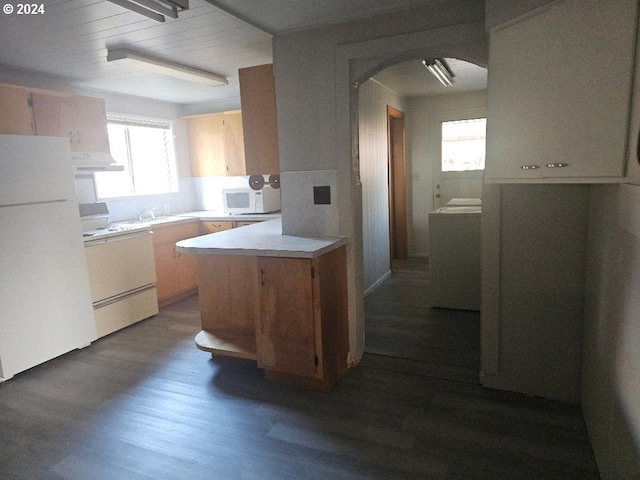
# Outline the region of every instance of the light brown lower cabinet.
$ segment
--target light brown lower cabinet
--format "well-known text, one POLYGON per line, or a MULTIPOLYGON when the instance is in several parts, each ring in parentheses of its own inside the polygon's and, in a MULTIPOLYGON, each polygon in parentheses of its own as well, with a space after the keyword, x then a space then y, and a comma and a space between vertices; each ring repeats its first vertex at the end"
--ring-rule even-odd
POLYGON ((176 251, 175 245, 178 241, 199 236, 201 234, 199 221, 183 224, 153 227, 153 235, 154 257, 156 269, 156 286, 159 306, 165 306, 196 292, 198 286, 197 261, 195 255, 176 251))
POLYGON ((240 227, 245 226, 251 225, 260 222, 256 221, 202 221, 201 226, 202 234, 216 233, 222 231, 240 227))
POLYGON ((201 221, 201 227, 202 233, 205 234, 214 233, 235 228, 235 222, 231 221, 201 221))
POLYGON ((256 360, 269 379, 300 385, 323 391, 329 390, 346 371, 348 350, 347 290, 346 279, 346 247, 340 247, 315 258, 261 257, 252 256, 198 255, 199 288, 202 330, 195 339, 197 347, 215 355, 232 356, 256 360))

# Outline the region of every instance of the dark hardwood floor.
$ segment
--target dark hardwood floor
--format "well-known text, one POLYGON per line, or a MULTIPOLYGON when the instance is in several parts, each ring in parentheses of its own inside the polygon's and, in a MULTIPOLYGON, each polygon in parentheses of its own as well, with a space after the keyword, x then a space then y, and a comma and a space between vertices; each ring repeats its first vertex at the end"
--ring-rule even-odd
POLYGON ((581 479, 598 479, 596 469, 579 410, 575 406, 488 390, 474 383, 446 380, 415 372, 390 357, 367 354, 359 366, 350 370, 332 391, 325 394, 267 382, 253 362, 213 357, 195 348, 193 339, 200 326, 196 296, 163 309, 158 315, 98 341, 86 349, 75 351, 17 376, 0 386, 0 479, 244 479, 581 479))
POLYGON ((389 357, 387 361, 408 369, 412 372, 448 379, 478 383, 480 366, 480 312, 433 308, 431 306, 429 274, 423 261, 410 259, 394 266, 394 273, 365 300, 365 341, 367 353, 389 357))

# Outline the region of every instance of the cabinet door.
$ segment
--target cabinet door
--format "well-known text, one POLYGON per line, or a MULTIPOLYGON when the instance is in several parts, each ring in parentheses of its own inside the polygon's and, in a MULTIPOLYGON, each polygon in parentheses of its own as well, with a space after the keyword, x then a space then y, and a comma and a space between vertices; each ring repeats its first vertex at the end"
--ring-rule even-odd
POLYGON ((176 263, 179 287, 180 291, 186 291, 198 287, 197 259, 195 254, 184 253, 176 251, 176 263))
POLYGON ((226 169, 226 175, 233 176, 242 176, 247 174, 245 162, 245 153, 243 133, 242 113, 234 113, 232 114, 225 114, 223 118, 224 132, 224 153, 226 169))
POLYGON ((190 222, 177 224, 154 227, 153 242, 156 267, 158 301, 162 301, 188 291, 198 286, 197 267, 197 261, 194 255, 177 252, 175 245, 178 241, 200 235, 200 222, 190 222))
POLYGON ((47 136, 63 136, 69 138, 71 150, 81 152, 109 152, 109 147, 105 106, 103 99, 87 97, 58 95, 33 92, 32 97, 36 134, 47 136))
POLYGON ((156 272, 156 285, 158 302, 173 296, 180 292, 179 280, 175 255, 175 246, 169 242, 164 244, 154 245, 154 256, 156 272))
POLYGON ((258 366, 289 374, 311 377, 317 377, 317 347, 313 291, 312 262, 306 259, 259 257, 258 262, 261 280, 261 316, 256 327, 258 366))
POLYGON ((0 134, 15 135, 35 135, 32 109, 30 105, 30 93, 24 89, 7 85, 0 85, 0 134))
POLYGON ((581 0, 566 0, 554 6, 550 29, 555 35, 549 46, 547 75, 552 82, 546 94, 547 120, 544 124, 544 177, 619 177, 623 175, 625 159, 637 11, 637 0, 621 0, 602 2, 585 2, 581 0), (561 168, 547 167, 547 165, 567 164, 561 168))
POLYGON ((104 100, 96 98, 77 96, 67 98, 73 115, 73 135, 72 150, 82 152, 110 152, 109 144, 105 106, 104 100))
POLYGON ((632 111, 630 125, 628 135, 629 149, 627 163, 626 181, 640 186, 640 35, 637 41, 635 65, 635 74, 633 90, 632 111))
POLYGON ((272 64, 240 69, 239 74, 246 168, 246 175, 274 174, 280 172, 279 159, 277 118, 275 82, 272 64))
POLYGON ((545 64, 547 38, 544 26, 549 22, 550 11, 544 11, 538 15, 510 26, 492 31, 490 39, 487 128, 486 178, 516 179, 520 178, 533 179, 541 177, 541 165, 543 154, 543 126, 545 114, 543 99, 547 88, 545 71, 540 70, 545 64))
POLYGON ((192 173, 192 175, 197 177, 210 176, 221 176, 226 175, 226 166, 224 156, 224 127, 221 115, 206 115, 187 119, 187 123, 192 173))
POLYGON ((69 104, 65 96, 42 93, 33 93, 32 94, 32 100, 34 117, 36 134, 45 136, 68 137, 71 143, 73 137, 73 115, 69 104))

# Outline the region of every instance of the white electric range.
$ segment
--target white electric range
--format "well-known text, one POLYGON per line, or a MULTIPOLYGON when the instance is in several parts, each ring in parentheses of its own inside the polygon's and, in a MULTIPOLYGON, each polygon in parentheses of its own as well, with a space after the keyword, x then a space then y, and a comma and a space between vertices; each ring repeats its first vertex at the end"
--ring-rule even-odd
POLYGON ((110 224, 106 204, 102 202, 94 204, 80 204, 81 220, 94 314, 98 338, 106 335, 158 313, 155 264, 154 260, 151 228, 149 224, 133 223, 110 224))

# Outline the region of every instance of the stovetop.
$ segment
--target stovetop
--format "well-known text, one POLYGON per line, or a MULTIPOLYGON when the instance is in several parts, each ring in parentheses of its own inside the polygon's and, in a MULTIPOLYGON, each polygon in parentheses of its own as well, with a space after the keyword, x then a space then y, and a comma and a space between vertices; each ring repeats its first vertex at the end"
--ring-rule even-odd
POLYGON ((108 224, 107 226, 91 230, 83 231, 83 238, 85 241, 118 236, 150 230, 151 226, 146 223, 136 222, 134 223, 108 224))

